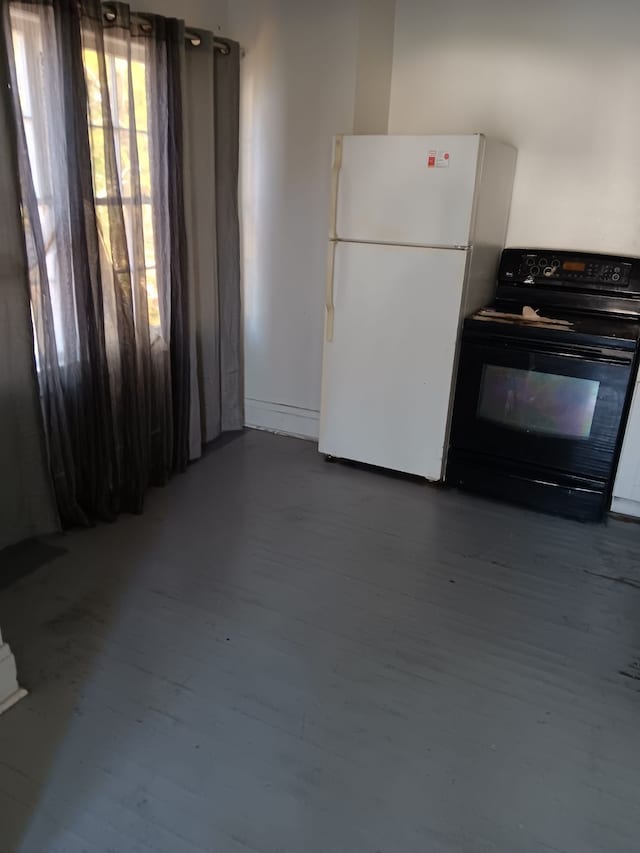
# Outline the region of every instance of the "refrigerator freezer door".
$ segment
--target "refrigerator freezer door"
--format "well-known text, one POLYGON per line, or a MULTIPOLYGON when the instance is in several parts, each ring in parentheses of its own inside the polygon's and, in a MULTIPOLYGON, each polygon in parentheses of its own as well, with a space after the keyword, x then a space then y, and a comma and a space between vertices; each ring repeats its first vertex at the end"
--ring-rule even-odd
POLYGON ((441 479, 467 252, 361 243, 338 243, 335 255, 334 284, 334 339, 324 343, 323 380, 319 450, 327 454, 422 476, 435 481, 441 479))
POLYGON ((336 231, 339 239, 427 246, 467 246, 470 242, 475 187, 482 136, 476 135, 398 136, 343 136, 342 141, 341 164, 339 177, 336 231))

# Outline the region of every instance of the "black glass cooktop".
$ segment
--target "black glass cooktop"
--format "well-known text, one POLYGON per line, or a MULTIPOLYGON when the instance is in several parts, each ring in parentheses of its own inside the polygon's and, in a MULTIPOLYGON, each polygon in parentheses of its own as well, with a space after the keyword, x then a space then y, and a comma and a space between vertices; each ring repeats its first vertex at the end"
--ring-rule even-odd
POLYGON ((538 308, 539 320, 529 319, 525 316, 514 314, 520 309, 512 304, 497 302, 478 312, 465 322, 466 327, 474 327, 475 331, 509 337, 562 340, 579 344, 617 347, 628 350, 636 349, 640 336, 640 321, 621 319, 603 315, 590 315, 542 308, 538 308))

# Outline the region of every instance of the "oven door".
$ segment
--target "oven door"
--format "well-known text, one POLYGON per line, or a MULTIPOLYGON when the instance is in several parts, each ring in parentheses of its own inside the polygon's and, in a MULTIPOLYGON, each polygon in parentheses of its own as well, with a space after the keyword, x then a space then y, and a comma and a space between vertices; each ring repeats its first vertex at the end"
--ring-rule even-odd
POLYGON ((456 449, 548 469, 606 480, 611 472, 632 369, 633 352, 586 347, 574 348, 554 343, 517 339, 502 343, 479 336, 464 336, 460 359, 450 445, 456 449))

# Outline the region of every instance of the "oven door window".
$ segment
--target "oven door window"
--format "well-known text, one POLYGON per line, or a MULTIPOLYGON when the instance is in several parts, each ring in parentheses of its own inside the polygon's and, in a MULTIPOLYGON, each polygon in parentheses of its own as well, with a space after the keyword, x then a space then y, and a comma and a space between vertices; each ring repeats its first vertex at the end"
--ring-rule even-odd
POLYGON ((523 337, 506 346, 483 340, 463 340, 456 390, 450 445, 458 450, 486 455, 590 477, 607 477, 613 461, 631 373, 632 364, 617 362, 605 357, 601 359, 576 357, 541 347, 523 337))
POLYGON ((600 385, 598 380, 484 363, 477 409, 477 417, 511 429, 533 434, 579 439, 588 439, 591 433, 600 385))

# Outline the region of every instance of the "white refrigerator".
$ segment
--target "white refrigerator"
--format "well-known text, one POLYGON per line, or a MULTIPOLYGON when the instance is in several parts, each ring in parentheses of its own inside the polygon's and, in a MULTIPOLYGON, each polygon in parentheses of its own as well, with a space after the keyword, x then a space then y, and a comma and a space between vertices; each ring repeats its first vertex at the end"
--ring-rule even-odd
POLYGON ((326 290, 326 309, 319 447, 323 454, 417 475, 436 481, 443 477, 460 329, 463 318, 492 300, 500 251, 504 245, 516 158, 516 149, 478 134, 413 136, 395 135, 337 136, 334 141, 326 290))

